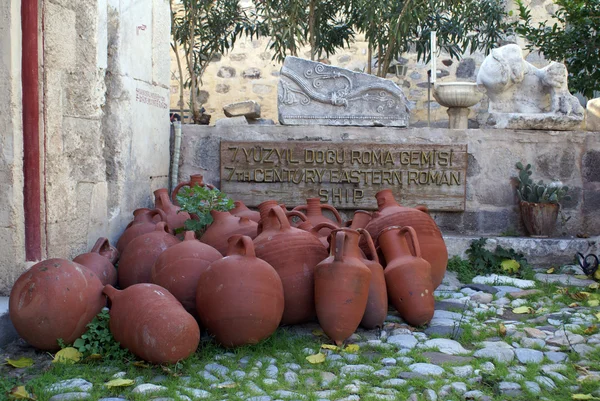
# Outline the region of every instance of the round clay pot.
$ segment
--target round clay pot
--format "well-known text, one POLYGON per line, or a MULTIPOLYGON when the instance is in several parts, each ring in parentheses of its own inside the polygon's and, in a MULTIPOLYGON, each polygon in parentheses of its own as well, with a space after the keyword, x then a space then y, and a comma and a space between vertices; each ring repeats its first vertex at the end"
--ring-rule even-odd
POLYGON ((73 261, 86 267, 96 274, 103 285, 111 284, 112 285, 116 285, 117 279, 117 271, 109 259, 101 255, 100 252, 102 249, 106 249, 110 247, 108 239, 104 238, 99 238, 90 252, 79 255, 73 259, 73 261))
POLYGON ((183 227, 186 220, 191 219, 190 214, 186 212, 180 212, 180 208, 172 203, 169 197, 167 188, 162 188, 154 191, 155 199, 155 208, 160 209, 166 214, 166 221, 168 225, 172 230, 176 230, 183 227))
POLYGON ((210 184, 204 183, 203 179, 203 175, 199 174, 190 175, 190 180, 188 181, 179 183, 173 190, 171 195, 172 203, 177 206, 180 206, 176 198, 176 197, 180 190, 185 186, 193 187, 197 185, 201 187, 206 187, 210 189, 215 189, 214 185, 210 184))
POLYGON ((318 264, 315 269, 315 303, 318 320, 324 332, 338 345, 352 335, 359 325, 364 315, 368 300, 371 272, 360 258, 360 252, 358 244, 360 234, 356 231, 348 228, 343 228, 332 231, 332 242, 336 245, 331 247, 330 256, 318 264))
POLYGON ((268 337, 277 329, 284 311, 284 291, 280 277, 271 265, 255 256, 253 241, 247 236, 235 235, 229 238, 229 248, 226 257, 212 263, 201 275, 198 282, 196 302, 201 322, 220 344, 226 347, 234 347, 250 344, 255 344, 268 337))
POLYGON ((196 321, 181 305, 173 295, 163 288, 154 284, 136 284, 122 291, 116 289, 109 285, 104 288, 104 292, 110 300, 110 330, 116 340, 122 347, 127 349, 140 358, 148 362, 158 364, 175 363, 188 357, 195 352, 199 344, 200 336, 200 330, 196 321))
MULTIPOLYGON (((320 202, 320 198, 306 198, 307 204, 298 206, 293 209, 293 211, 299 211, 306 210, 306 218, 315 226, 322 222, 328 222, 334 224, 338 228, 344 224, 338 211, 332 206, 328 204, 323 204, 320 202), (323 215, 323 210, 328 210, 332 212, 336 218, 337 222, 330 219, 323 215)), ((329 236, 331 229, 327 228, 323 228, 319 232, 320 236, 329 236)))
POLYGON ((384 255, 388 263, 385 270, 385 278, 389 300, 405 321, 414 326, 421 326, 426 324, 433 318, 435 300, 433 293, 435 288, 432 278, 432 269, 430 263, 423 258, 416 231, 411 227, 402 227, 392 226, 381 231, 378 240, 384 255))
POLYGON ((160 222, 155 225, 155 230, 149 233, 140 236, 132 240, 128 245, 122 255, 119 263, 118 274, 118 280, 121 288, 126 288, 132 285, 140 283, 148 283, 152 282, 151 272, 155 262, 162 252, 168 248, 180 242, 176 237, 169 233, 168 227, 165 222, 160 222))
POLYGON ((127 226, 125 230, 117 242, 116 246, 119 252, 122 253, 127 245, 135 238, 141 235, 154 231, 157 221, 154 221, 155 217, 159 217, 160 221, 167 222, 167 217, 164 211, 160 209, 154 209, 140 208, 133 211, 134 218, 127 226))
MULTIPOLYGON (((328 222, 321 222, 314 226, 310 221, 306 220, 299 224, 297 228, 307 231, 316 236, 326 248, 328 251, 330 246, 328 241, 330 237, 326 236, 322 236, 320 233, 323 228, 327 228, 331 230, 335 230, 335 229, 339 228, 330 221, 328 222)), ((298 213, 292 211, 291 213, 298 213)))
MULTIPOLYGON (((427 209, 423 207, 415 208, 410 208, 401 206, 396 202, 390 189, 385 189, 377 193, 376 196, 378 207, 378 211, 374 213, 372 219, 365 228, 370 233, 373 238, 377 238, 380 231, 387 227, 394 226, 411 226, 416 231, 420 246, 423 252, 423 258, 431 264, 434 289, 441 284, 443 278, 447 267, 448 255, 444 240, 440 231, 434 220, 426 213, 427 209)), ((364 241, 360 245, 365 251, 364 241)))
POLYGON ((246 217, 251 220, 257 223, 260 221, 260 212, 251 210, 245 206, 245 204, 241 201, 235 201, 234 204, 235 205, 234 209, 230 210, 229 213, 235 216, 240 217, 246 217))
POLYGON ((151 271, 152 282, 168 290, 183 306, 186 310, 195 317, 199 317, 196 310, 196 295, 198 280, 200 276, 208 267, 213 262, 222 258, 222 254, 212 247, 197 240, 193 231, 187 231, 183 241, 170 247, 159 255, 151 271))
POLYGON ((76 263, 63 259, 48 259, 34 265, 20 276, 12 287, 9 300, 9 311, 10 319, 18 334, 30 344, 40 350, 51 351, 60 350, 58 339, 62 339, 66 344, 72 343, 87 330, 86 326, 102 309, 106 304, 106 299, 102 293, 102 284, 96 275, 90 270, 76 263))
POLYGON ((560 205, 557 203, 537 203, 522 201, 520 203, 520 209, 523 222, 527 231, 531 237, 538 238, 547 238, 552 234, 556 226, 560 205))
POLYGON ((228 247, 228 238, 236 234, 246 235, 254 239, 257 235, 258 224, 246 217, 238 217, 233 215, 228 212, 224 212, 213 210, 210 213, 213 218, 213 220, 199 240, 211 246, 217 250, 222 254, 226 254, 228 247))
POLYGON ((314 303, 314 268, 321 261, 327 257, 327 250, 317 237, 310 233, 291 226, 283 210, 275 203, 266 214, 265 207, 258 206, 262 215, 267 214, 261 219, 262 231, 254 240, 256 256, 270 264, 276 270, 280 277, 284 288, 285 305, 282 324, 298 324, 313 320, 316 315, 314 303))
POLYGON ((104 247, 101 248, 99 252, 100 255, 108 259, 112 265, 115 265, 119 259, 120 255, 120 253, 117 248, 113 246, 108 243, 108 246, 104 247))
POLYGON ((363 327, 370 330, 377 328, 383 328, 384 323, 388 310, 388 298, 383 266, 379 262, 379 258, 370 234, 365 230, 360 227, 357 231, 364 237, 368 245, 369 253, 365 256, 356 253, 352 256, 359 256, 364 264, 368 267, 371 272, 371 279, 369 289, 369 295, 365 312, 360 324, 363 327))
POLYGON ((347 225, 352 229, 358 230, 360 228, 365 228, 372 218, 372 213, 364 210, 356 210, 353 215, 353 219, 349 221, 347 225))

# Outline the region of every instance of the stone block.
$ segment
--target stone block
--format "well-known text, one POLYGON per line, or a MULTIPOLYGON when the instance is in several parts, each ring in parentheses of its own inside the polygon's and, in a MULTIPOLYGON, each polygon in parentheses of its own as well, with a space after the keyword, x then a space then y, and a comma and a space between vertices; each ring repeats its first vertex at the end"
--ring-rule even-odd
POLYGON ((456 78, 466 79, 473 78, 476 66, 474 58, 463 58, 460 62, 456 70, 456 78))
POLYGON ((229 117, 244 116, 249 119, 255 119, 260 118, 261 114, 260 104, 253 100, 244 101, 233 103, 223 106, 223 110, 226 116, 229 117))
POLYGON ((254 68, 249 68, 243 71, 242 76, 247 79, 258 79, 261 77, 261 73, 260 69, 256 68, 252 67, 254 68))
POLYGON ((241 115, 243 116, 239 116, 222 119, 217 120, 215 124, 216 127, 239 126, 242 125, 248 125, 248 122, 245 116, 241 115))
POLYGON ((596 98, 588 101, 586 108, 586 129, 589 131, 593 131, 600 132, 600 98, 596 98))
POLYGON ((58 69, 75 68, 77 51, 76 13, 72 10, 50 2, 45 5, 46 12, 44 18, 44 52, 46 67, 50 69, 54 68, 58 69))
POLYGON ((170 58, 165 55, 170 54, 171 30, 171 16, 169 3, 163 0, 152 0, 152 20, 151 33, 152 43, 152 73, 153 75, 152 82, 166 87, 170 84, 170 58))
POLYGON ((236 76, 236 70, 232 67, 227 66, 224 66, 220 67, 217 73, 217 76, 221 78, 232 78, 236 76))
POLYGON ((275 121, 271 119, 257 118, 259 119, 252 119, 248 120, 248 124, 251 125, 275 125, 275 121))
POLYGON ((127 7, 109 8, 109 44, 113 46, 112 58, 117 72, 152 84, 153 72, 152 58, 153 54, 153 8, 148 5, 146 1, 132 1, 127 7))
POLYGON ((600 182, 600 151, 596 150, 590 150, 583 155, 582 176, 583 179, 588 182, 600 182))

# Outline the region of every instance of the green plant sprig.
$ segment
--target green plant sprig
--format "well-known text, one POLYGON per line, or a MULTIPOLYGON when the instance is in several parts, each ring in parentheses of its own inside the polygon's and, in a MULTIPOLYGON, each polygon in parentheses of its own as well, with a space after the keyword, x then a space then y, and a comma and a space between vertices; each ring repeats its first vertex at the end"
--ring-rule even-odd
POLYGON ((564 200, 569 200, 572 198, 566 193, 570 190, 568 186, 564 186, 559 182, 553 182, 546 184, 541 180, 536 183, 529 177, 532 175, 531 164, 524 166, 521 162, 517 162, 516 167, 519 171, 517 179, 518 183, 517 188, 517 193, 520 200, 532 203, 552 203, 556 204, 564 200))
MULTIPOLYGON (((72 346, 82 353, 84 357, 89 357, 93 355, 100 355, 105 360, 110 360, 121 361, 125 359, 135 359, 127 349, 121 348, 119 343, 115 341, 109 327, 110 317, 108 309, 103 309, 87 326, 87 330, 82 336, 75 340, 72 346)), ((64 349, 65 343, 59 345, 64 349)))
POLYGON ((176 197, 182 211, 190 213, 194 217, 186 221, 183 230, 195 231, 198 238, 203 234, 206 229, 213 221, 212 215, 209 213, 213 210, 222 211, 228 211, 234 208, 234 202, 227 195, 215 188, 211 189, 205 186, 196 185, 193 187, 185 187, 178 193, 176 197))

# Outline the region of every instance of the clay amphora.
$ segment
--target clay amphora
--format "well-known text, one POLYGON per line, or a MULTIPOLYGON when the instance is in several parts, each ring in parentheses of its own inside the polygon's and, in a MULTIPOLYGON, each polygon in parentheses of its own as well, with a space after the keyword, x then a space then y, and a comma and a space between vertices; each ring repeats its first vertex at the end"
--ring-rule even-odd
POLYGON ((370 330, 378 327, 382 329, 388 310, 388 298, 383 266, 379 262, 379 258, 370 234, 365 230, 360 227, 357 231, 361 234, 368 244, 369 253, 365 256, 360 255, 362 262, 368 267, 371 272, 371 279, 369 289, 369 295, 365 312, 360 324, 363 327, 370 330))
POLYGON ((157 217, 162 221, 167 222, 167 216, 163 210, 159 209, 140 208, 133 211, 134 218, 127 226, 125 230, 117 242, 116 246, 120 253, 122 253, 129 242, 135 238, 141 235, 154 231, 157 221, 153 221, 157 217))
POLYGON ((132 285, 140 283, 152 283, 151 272, 155 262, 162 252, 168 248, 180 242, 176 237, 169 233, 169 228, 164 222, 160 222, 155 225, 155 230, 149 233, 139 236, 131 241, 124 251, 119 262, 118 275, 119 284, 121 288, 126 288, 132 285))
POLYGON ((210 189, 215 189, 214 185, 210 184, 204 183, 202 174, 194 174, 190 176, 190 180, 188 181, 179 183, 173 190, 171 195, 172 203, 177 206, 180 206, 176 198, 177 194, 178 194, 182 187, 186 186, 193 187, 197 185, 201 187, 206 187, 210 189))
POLYGON ((308 220, 306 216, 302 213, 298 211, 287 211, 285 204, 281 204, 274 200, 267 200, 258 205, 260 219, 258 223, 258 234, 262 233, 262 218, 266 219, 268 215, 271 208, 275 206, 279 206, 284 212, 291 226, 294 227, 299 228, 298 226, 302 223, 308 220), (294 221, 294 217, 298 217, 298 221, 294 221))
POLYGON ((385 272, 385 278, 389 300, 405 321, 414 326, 421 326, 428 323, 433 317, 435 300, 433 293, 435 288, 432 278, 432 269, 430 263, 423 258, 416 231, 411 227, 401 227, 393 226, 382 230, 379 239, 379 243, 388 263, 385 272))
POLYGON ((166 221, 168 225, 172 230, 176 230, 183 227, 186 220, 188 220, 191 218, 188 212, 180 212, 180 208, 172 203, 169 197, 167 188, 162 188, 154 191, 155 199, 155 208, 160 209, 165 212, 167 219, 166 221))
POLYGON ((174 363, 186 358, 195 352, 199 344, 200 336, 200 330, 196 321, 182 306, 176 298, 165 289, 155 284, 136 284, 122 291, 116 289, 109 285, 105 286, 104 291, 110 301, 110 330, 116 340, 124 348, 130 350, 133 354, 146 361, 157 364, 174 363))
MULTIPOLYGON (((323 204, 320 202, 320 198, 310 198, 306 199, 307 204, 297 206, 292 211, 299 211, 306 210, 306 215, 309 221, 315 226, 319 223, 324 222, 329 222, 333 224, 338 228, 344 224, 341 217, 337 210, 332 206, 328 204, 323 204), (335 222, 322 214, 323 209, 331 211, 334 215, 337 221, 335 222)), ((327 228, 322 228, 319 232, 321 236, 329 236, 331 229, 327 228)))
POLYGON ((284 311, 284 291, 280 277, 271 265, 255 256, 253 240, 247 236, 235 235, 229 238, 229 246, 226 257, 212 263, 201 275, 198 282, 196 302, 202 325, 213 335, 220 344, 226 347, 235 347, 248 344, 255 344, 268 337, 277 329, 284 311))
POLYGON ((372 218, 372 213, 364 210, 356 210, 353 215, 353 219, 349 221, 347 225, 352 229, 358 230, 360 228, 365 228, 372 218))
POLYGON ((210 245, 224 255, 227 251, 228 247, 228 238, 235 234, 246 235, 254 239, 257 235, 258 224, 245 217, 238 217, 233 215, 228 212, 224 212, 213 210, 210 213, 213 218, 213 221, 201 237, 200 241, 210 245))
POLYGON ((59 350, 58 338, 62 340, 69 345, 87 331, 87 326, 106 304, 106 299, 102 293, 102 284, 96 275, 90 270, 76 263, 63 259, 48 259, 34 265, 20 276, 12 287, 9 300, 9 311, 10 319, 18 334, 30 344, 39 349, 47 351, 59 350))
POLYGON ((170 247, 160 254, 155 263, 151 271, 152 283, 159 285, 168 290, 183 306, 187 311, 195 317, 199 317, 196 311, 196 294, 198 279, 200 275, 206 270, 211 263, 222 258, 222 254, 212 247, 197 240, 193 231, 187 231, 183 241, 170 247))
POLYGON ((318 264, 315 269, 315 304, 319 323, 326 334, 338 345, 352 335, 359 325, 364 315, 368 300, 371 272, 361 259, 358 243, 360 235, 357 231, 346 228, 333 230, 331 235, 332 245, 329 257, 318 264))
POLYGON ((100 255, 107 258, 113 266, 114 265, 115 265, 119 259, 120 255, 120 253, 117 248, 108 243, 108 247, 102 247, 99 252, 100 255))
POLYGON ((241 201, 234 201, 235 208, 229 211, 232 215, 240 217, 246 217, 253 221, 257 223, 260 221, 260 212, 251 210, 245 206, 245 204, 241 201))
POLYGON ((427 213, 427 209, 423 207, 413 208, 404 207, 398 204, 394 198, 390 189, 385 189, 377 193, 376 196, 378 207, 378 212, 373 213, 373 218, 365 228, 367 229, 373 238, 377 238, 381 230, 387 227, 394 226, 409 226, 413 227, 417 234, 418 240, 423 253, 423 258, 431 264, 434 289, 441 284, 443 278, 445 273, 448 259, 448 253, 441 233, 438 227, 434 221, 427 213))
MULTIPOLYGON (((326 222, 321 222, 314 226, 310 221, 306 220, 299 224, 297 228, 307 231, 316 236, 326 248, 328 251, 330 246, 328 241, 329 237, 327 236, 322 236, 320 233, 323 227, 332 230, 336 229, 340 227, 338 227, 330 221, 326 222)), ((299 213, 294 211, 288 213, 299 213)), ((289 221, 289 215, 288 218, 289 221)))
POLYGON ((110 245, 107 238, 99 238, 90 252, 79 255, 72 260, 86 267, 96 274, 103 285, 111 284, 112 285, 116 285, 117 279, 117 271, 109 259, 101 255, 100 252, 102 249, 106 249, 110 247, 110 245))
MULTIPOLYGON (((271 207, 266 217, 261 220, 263 231, 254 240, 256 256, 270 264, 276 270, 280 277, 284 288, 285 305, 282 324, 295 324, 307 322, 313 320, 316 315, 314 303, 314 268, 321 261, 327 257, 327 250, 317 237, 310 233, 290 226, 284 211, 276 205, 271 207)), ((261 215, 265 212, 263 207, 261 215)))

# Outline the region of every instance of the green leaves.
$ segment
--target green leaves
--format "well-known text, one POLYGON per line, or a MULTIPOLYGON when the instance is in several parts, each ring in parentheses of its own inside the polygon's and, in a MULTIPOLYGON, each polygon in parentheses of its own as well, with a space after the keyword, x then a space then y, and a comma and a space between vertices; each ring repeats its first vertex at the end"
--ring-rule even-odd
POLYGON ((184 230, 196 231, 198 239, 208 226, 212 223, 213 219, 210 213, 212 210, 223 211, 228 211, 234 208, 234 202, 216 188, 212 189, 196 185, 193 187, 184 187, 177 195, 177 200, 182 210, 194 215, 194 219, 185 221, 184 230))
POLYGON ((120 343, 116 342, 109 328, 110 316, 108 310, 102 310, 87 326, 87 331, 79 338, 75 340, 72 346, 85 357, 91 357, 94 355, 101 355, 103 359, 116 360, 121 360, 129 356, 129 352, 120 347, 120 343))

